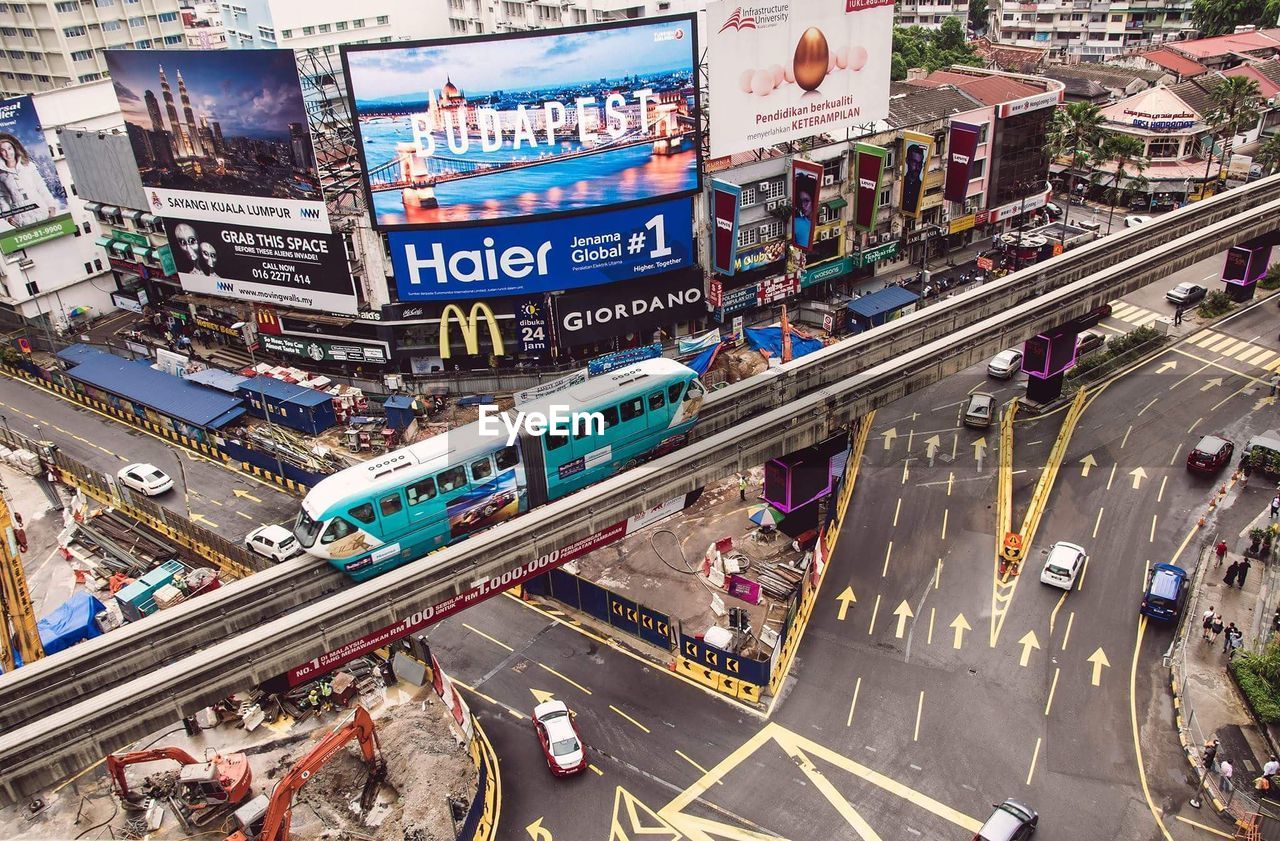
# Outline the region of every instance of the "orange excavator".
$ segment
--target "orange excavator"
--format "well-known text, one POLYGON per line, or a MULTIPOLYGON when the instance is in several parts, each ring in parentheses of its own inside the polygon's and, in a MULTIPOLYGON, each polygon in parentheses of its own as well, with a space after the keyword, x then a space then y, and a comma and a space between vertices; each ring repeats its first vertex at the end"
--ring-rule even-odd
POLYGON ((361 800, 362 809, 367 810, 372 806, 379 786, 385 775, 385 764, 377 742, 373 720, 363 706, 357 705, 352 715, 317 743, 307 755, 300 759, 276 785, 270 797, 260 795, 238 809, 234 814, 240 829, 228 837, 226 841, 288 841, 290 834, 291 811, 294 797, 310 778, 350 741, 358 740, 368 773, 361 800))
POLYGON ((252 775, 245 753, 218 755, 202 763, 180 748, 162 747, 134 752, 109 755, 105 761, 115 787, 116 796, 126 808, 139 808, 147 798, 159 796, 167 799, 184 828, 203 825, 224 812, 224 808, 239 805, 251 792, 252 775), (175 787, 158 788, 147 777, 147 792, 134 792, 130 790, 125 773, 126 766, 165 759, 173 760, 181 766, 175 787))

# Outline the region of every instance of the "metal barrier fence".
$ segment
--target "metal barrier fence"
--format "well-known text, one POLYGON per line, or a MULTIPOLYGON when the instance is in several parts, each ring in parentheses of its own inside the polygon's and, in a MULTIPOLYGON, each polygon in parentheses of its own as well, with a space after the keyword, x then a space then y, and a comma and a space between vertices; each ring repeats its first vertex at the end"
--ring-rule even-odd
POLYGON ((673 650, 675 645, 669 615, 651 608, 562 569, 554 569, 525 583, 524 589, 535 595, 548 595, 573 608, 581 610, 595 618, 658 647, 673 650))
POLYGON ((34 440, 7 427, 0 427, 0 442, 12 449, 23 449, 37 454, 46 470, 53 472, 64 483, 75 487, 102 503, 114 507, 188 549, 218 568, 223 575, 235 578, 245 577, 268 566, 267 560, 250 552, 246 548, 201 527, 187 518, 119 485, 114 478, 76 460, 50 444, 34 440))

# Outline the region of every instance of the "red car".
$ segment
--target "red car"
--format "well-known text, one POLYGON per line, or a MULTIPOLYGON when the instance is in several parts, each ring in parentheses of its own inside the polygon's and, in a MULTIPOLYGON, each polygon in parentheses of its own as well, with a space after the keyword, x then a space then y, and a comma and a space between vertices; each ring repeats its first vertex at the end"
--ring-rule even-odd
POLYGON ((533 712, 533 724, 549 768, 555 776, 569 776, 583 771, 587 764, 585 748, 575 724, 573 714, 562 701, 550 700, 538 705, 533 712))
POLYGON ((1234 447, 1232 443, 1216 436, 1209 435, 1203 437, 1195 447, 1188 454, 1186 463, 1188 471, 1210 474, 1215 473, 1231 460, 1234 452, 1234 447))

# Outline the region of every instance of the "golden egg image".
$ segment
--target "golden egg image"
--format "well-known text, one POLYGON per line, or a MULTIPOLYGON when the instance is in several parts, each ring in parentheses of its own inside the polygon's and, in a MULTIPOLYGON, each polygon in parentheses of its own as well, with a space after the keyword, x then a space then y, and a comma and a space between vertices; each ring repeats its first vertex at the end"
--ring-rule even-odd
POLYGON ((755 71, 750 69, 742 71, 739 80, 739 87, 742 92, 750 94, 752 91, 752 82, 755 71))
POLYGON ((761 69, 754 72, 751 89, 754 94, 761 97, 768 96, 774 89, 773 75, 768 69, 761 69))
POLYGON ((778 87, 782 82, 785 77, 784 69, 778 64, 773 64, 768 68, 773 77, 774 88, 778 87))
POLYGON ((866 49, 861 46, 851 46, 848 51, 848 69, 856 71, 861 70, 868 60, 868 54, 866 49))
POLYGON ((808 91, 816 90, 825 78, 829 70, 830 52, 827 40, 821 31, 815 27, 811 27, 802 34, 795 51, 793 62, 793 70, 796 83, 802 88, 808 91))

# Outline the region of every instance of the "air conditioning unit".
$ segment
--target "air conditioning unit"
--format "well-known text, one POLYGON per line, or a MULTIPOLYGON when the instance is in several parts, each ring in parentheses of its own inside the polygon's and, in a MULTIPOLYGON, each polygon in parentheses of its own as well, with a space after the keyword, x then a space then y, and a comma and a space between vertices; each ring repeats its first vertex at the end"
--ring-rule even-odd
POLYGON ((835 175, 829 173, 823 175, 822 184, 824 186, 830 186, 834 184, 836 179, 835 175))

